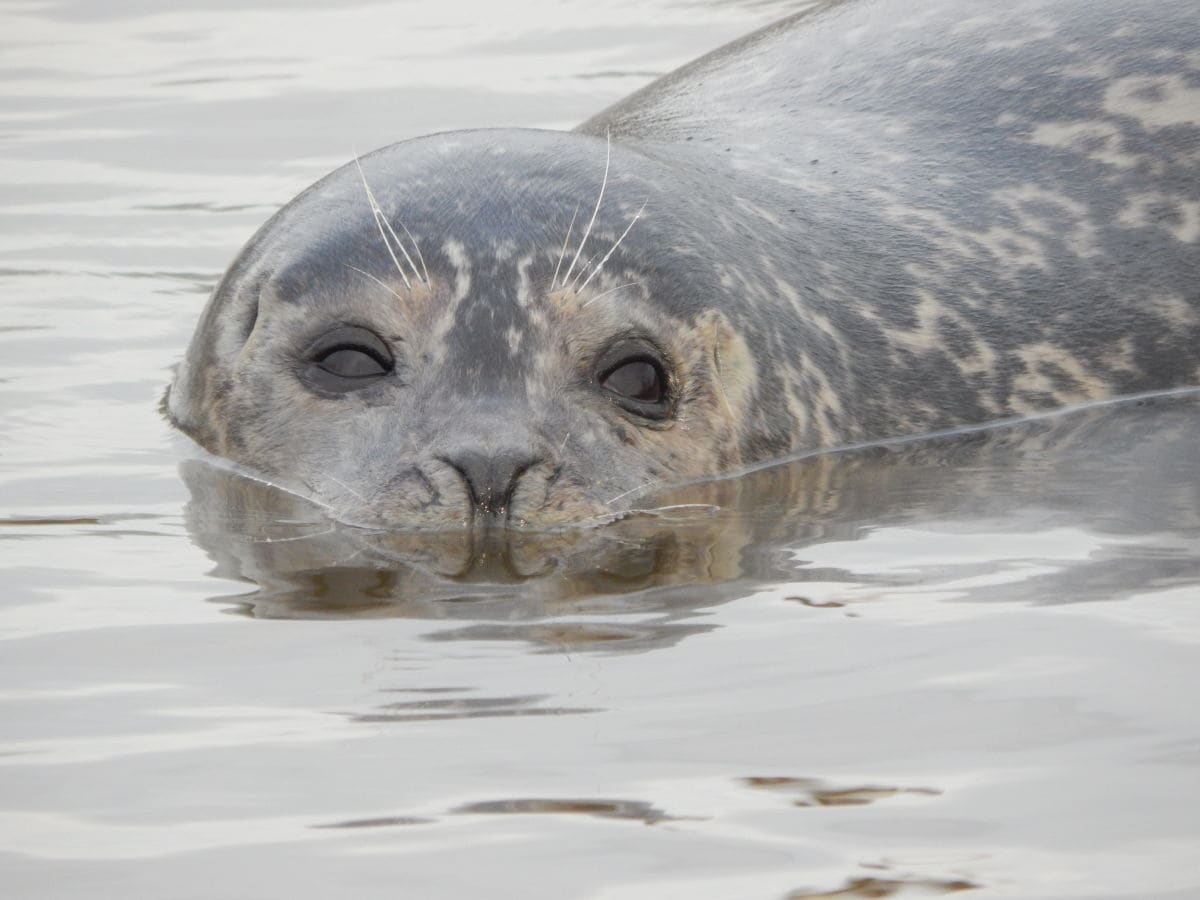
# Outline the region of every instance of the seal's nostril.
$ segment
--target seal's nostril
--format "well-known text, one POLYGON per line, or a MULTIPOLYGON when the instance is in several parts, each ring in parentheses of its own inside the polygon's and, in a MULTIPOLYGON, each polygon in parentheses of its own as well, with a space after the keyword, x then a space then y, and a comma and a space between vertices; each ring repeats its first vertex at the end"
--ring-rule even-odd
POLYGON ((469 448, 436 457, 460 473, 466 485, 475 512, 498 518, 506 517, 513 494, 522 475, 540 460, 528 452, 513 450, 485 453, 469 448))

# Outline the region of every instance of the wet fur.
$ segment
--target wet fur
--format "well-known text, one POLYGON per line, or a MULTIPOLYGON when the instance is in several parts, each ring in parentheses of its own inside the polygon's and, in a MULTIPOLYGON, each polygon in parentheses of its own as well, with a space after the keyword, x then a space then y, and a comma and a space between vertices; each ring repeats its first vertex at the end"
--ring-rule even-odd
POLYGON ((1191 2, 1022 2, 1003 10, 972 0, 932 4, 847 0, 791 17, 668 75, 570 133, 501 130, 438 135, 388 147, 329 175, 282 210, 250 241, 216 290, 168 399, 171 418, 206 448, 316 494, 345 519, 437 528, 467 525, 470 514, 460 476, 436 460, 449 447, 526 447, 538 458, 513 497, 508 524, 546 528, 610 515, 662 484, 713 475, 798 452, 1005 418, 1112 396, 1200 383, 1200 21, 1191 2), (393 384, 336 399, 316 397, 291 376, 308 340, 337 321, 368 325, 392 344, 399 364, 393 384), (596 386, 591 363, 607 342, 632 331, 652 339, 676 367, 676 417, 648 425, 617 409, 596 386))

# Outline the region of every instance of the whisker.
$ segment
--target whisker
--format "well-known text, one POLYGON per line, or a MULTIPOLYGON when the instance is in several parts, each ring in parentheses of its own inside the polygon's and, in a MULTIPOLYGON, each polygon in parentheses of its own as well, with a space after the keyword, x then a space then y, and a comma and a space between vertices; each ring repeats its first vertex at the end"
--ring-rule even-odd
POLYGON ((678 511, 702 511, 711 513, 715 513, 721 510, 720 506, 715 504, 695 503, 683 503, 644 509, 640 509, 633 511, 640 515, 658 515, 669 512, 678 511))
POLYGON ((631 494, 649 487, 658 482, 659 479, 652 479, 644 483, 621 493, 603 503, 607 506, 631 494))
POLYGON ((338 558, 331 563, 328 568, 340 567, 366 552, 367 547, 361 547, 347 556, 338 558))
POLYGON ((621 289, 632 286, 640 286, 641 282, 634 281, 622 284, 605 291, 589 299, 579 306, 580 309, 586 308, 588 305, 621 289))
POLYGON ((366 179, 358 157, 355 157, 355 163, 370 205, 375 223, 388 252, 407 287, 411 290, 412 286, 388 238, 389 232, 395 240, 397 245, 413 269, 415 275, 416 269, 403 246, 396 235, 378 203, 366 179))
MULTIPOLYGON (((420 279, 420 274, 417 269, 416 265, 407 251, 387 218, 380 207, 376 203, 375 210, 377 220, 381 221, 393 239, 411 268, 412 268, 414 277, 420 279)), ((400 223, 402 228, 407 233, 408 231, 403 222, 397 219, 400 223)))
POLYGON ((558 453, 561 454, 565 448, 567 443, 570 438, 571 434, 569 431, 568 434, 564 438, 558 449, 558 453))
POLYGON ((237 466, 223 467, 226 471, 230 471, 243 478, 268 487, 321 508, 327 512, 333 512, 332 505, 324 501, 318 496, 318 492, 306 481, 298 476, 293 476, 309 493, 305 495, 289 485, 272 481, 258 474, 243 470, 237 466))
MULTIPOLYGON (((614 523, 630 517, 632 511, 614 511, 609 513, 601 514, 576 521, 573 525, 580 528, 585 528, 598 525, 606 525, 614 523)), ((626 541, 621 541, 624 545, 634 546, 636 542, 626 541)))
POLYGON ((324 477, 338 485, 359 499, 365 504, 370 505, 370 501, 359 492, 331 474, 325 473, 324 477))
POLYGON ((614 244, 578 287, 572 289, 577 292, 581 291, 602 269, 605 264, 629 233, 634 225, 642 215, 645 209, 646 204, 644 202, 642 206, 639 210, 633 217, 626 228, 618 238, 614 244))
POLYGON ((577 263, 596 220, 604 195, 608 178, 611 159, 611 132, 606 130, 606 162, 600 192, 590 220, 586 228, 579 246, 571 263, 563 279, 564 286, 569 280, 572 272, 577 263))
POLYGON ((397 220, 412 243, 416 252, 421 265, 422 270, 424 273, 424 281, 427 286, 430 282, 428 270, 417 240, 411 233, 402 220, 398 219, 397 220))
MULTIPOLYGON (((590 268, 597 255, 595 254, 589 254, 584 259, 580 267, 581 271, 584 271, 590 268)), ((564 288, 568 286, 565 280, 562 285, 564 288)), ((576 273, 577 277, 580 273, 576 273)))
POLYGON ((569 227, 564 239, 554 274, 551 284, 552 288, 556 287, 562 262, 565 256, 566 248, 570 239, 580 206, 581 205, 577 204, 570 221, 569 227))
POLYGON ((375 276, 349 263, 343 263, 346 267, 358 273, 371 280, 398 299, 403 300, 404 297, 383 281, 375 276))
POLYGON ((300 535, 292 537, 276 538, 256 538, 250 541, 254 544, 270 544, 291 542, 316 538, 336 532, 336 525, 323 531, 300 535))

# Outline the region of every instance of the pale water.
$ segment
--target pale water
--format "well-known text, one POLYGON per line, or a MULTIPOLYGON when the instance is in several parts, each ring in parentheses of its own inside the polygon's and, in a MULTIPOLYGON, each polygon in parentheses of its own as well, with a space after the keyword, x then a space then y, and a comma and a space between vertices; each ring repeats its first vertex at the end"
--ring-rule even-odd
POLYGON ((0 3, 0 897, 26 898, 520 897, 525 898, 1099 897, 1200 898, 1200 396, 1096 408, 997 431, 827 456, 673 494, 676 510, 593 531, 473 547, 330 525, 316 510, 201 459, 157 417, 157 399, 219 272, 258 224, 299 189, 359 151, 430 131, 485 125, 569 127, 663 71, 800 5, 754 2, 290 2, 29 1, 0 3))

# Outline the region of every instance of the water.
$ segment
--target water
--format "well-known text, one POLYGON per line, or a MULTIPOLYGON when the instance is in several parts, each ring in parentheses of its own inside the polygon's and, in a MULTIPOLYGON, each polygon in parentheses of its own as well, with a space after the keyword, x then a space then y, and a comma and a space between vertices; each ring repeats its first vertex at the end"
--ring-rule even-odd
POLYGON ((75 1, 0 5, 0 289, 0 883, 5 897, 523 897, 652 898, 965 896, 1182 898, 1200 895, 1200 396, 1118 404, 968 436, 829 455, 667 495, 675 510, 587 533, 474 547, 332 526, 317 511, 200 458, 158 418, 156 402, 215 278, 256 225, 300 188, 356 152, 432 130, 485 125, 568 127, 674 65, 798 6, 785 3, 441 3, 173 4, 75 1))

